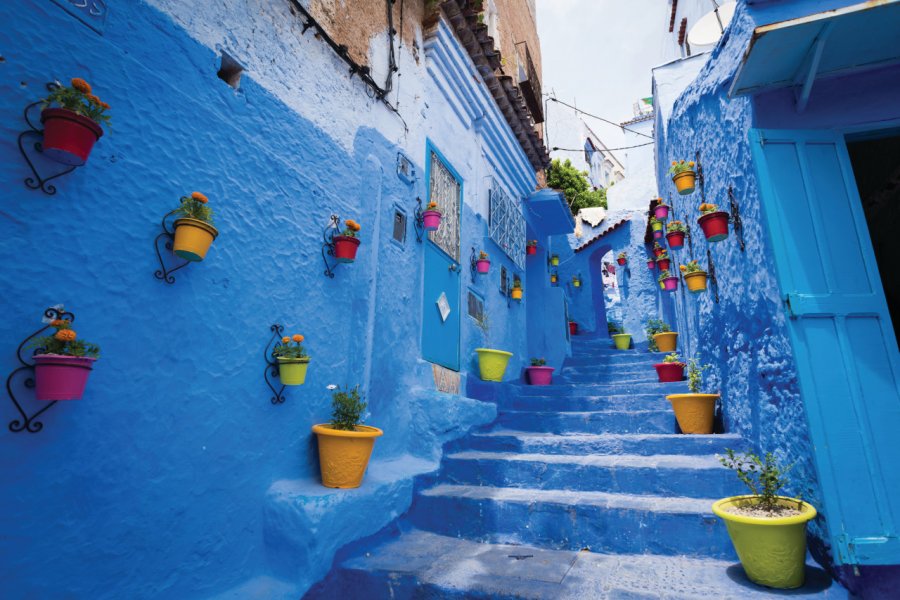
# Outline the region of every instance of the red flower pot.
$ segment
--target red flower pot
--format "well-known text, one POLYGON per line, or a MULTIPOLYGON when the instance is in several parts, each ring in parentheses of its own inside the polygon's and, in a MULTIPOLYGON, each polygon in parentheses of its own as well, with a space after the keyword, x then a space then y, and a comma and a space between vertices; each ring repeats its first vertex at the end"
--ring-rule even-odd
POLYGON ((45 401, 66 400, 81 400, 89 375, 97 358, 81 357, 50 354, 34 355, 35 367, 35 394, 37 400, 45 401))
POLYGON ((552 374, 555 369, 551 367, 541 366, 526 367, 527 378, 530 385, 550 385, 552 382, 552 374))
POLYGON ((664 286, 665 291, 673 291, 677 290, 678 284, 678 277, 668 277, 663 280, 664 286))
POLYGON ((334 245, 334 255, 337 261, 343 263, 349 263, 355 260, 358 247, 360 244, 360 239, 349 236, 337 235, 333 237, 334 245))
POLYGON ((102 128, 95 121, 69 110, 57 108, 47 108, 41 112, 41 121, 44 125, 44 135, 42 143, 42 150, 44 155, 53 160, 62 164, 77 166, 84 165, 88 158, 95 143, 103 134, 102 128))
POLYGON ((578 331, 578 324, 575 322, 570 321, 568 322, 570 335, 576 335, 578 331))
POLYGON ((670 259, 658 259, 657 262, 658 265, 660 270, 663 271, 668 270, 670 265, 670 259))
POLYGON ((618 264, 623 266, 627 263, 627 259, 625 258, 618 258, 617 261, 618 264))
POLYGON ((649 270, 653 270, 655 269, 656 261, 652 259, 650 259, 647 261, 647 265, 649 270))
POLYGON ((654 239, 660 239, 664 236, 664 232, 661 230, 656 230, 658 231, 653 231, 653 235, 654 239))
POLYGON ((476 260, 476 269, 478 273, 483 274, 487 274, 490 268, 490 264, 491 264, 489 260, 476 260))
POLYGON ((698 223, 701 227, 707 240, 711 242, 720 242, 728 237, 728 230, 729 216, 727 212, 721 211, 706 214, 698 218, 698 223))
POLYGON ((526 246, 526 254, 529 255, 535 255, 538 247, 529 245, 530 246, 526 246))
POLYGON ((654 255, 657 257, 661 255, 664 251, 664 249, 660 248, 656 249, 655 247, 654 251, 654 255))
POLYGON ((666 220, 668 216, 669 210, 668 205, 660 204, 655 207, 654 211, 654 215, 656 219, 661 220, 666 220))
POLYGON ((440 225, 442 214, 441 212, 434 210, 427 210, 422 214, 425 231, 436 231, 440 225))
POLYGON ((666 234, 666 238, 669 246, 672 249, 677 249, 682 248, 684 244, 685 232, 672 231, 666 234))
POLYGON ((658 382, 675 382, 682 381, 684 378, 685 363, 659 363, 654 365, 658 375, 658 382))

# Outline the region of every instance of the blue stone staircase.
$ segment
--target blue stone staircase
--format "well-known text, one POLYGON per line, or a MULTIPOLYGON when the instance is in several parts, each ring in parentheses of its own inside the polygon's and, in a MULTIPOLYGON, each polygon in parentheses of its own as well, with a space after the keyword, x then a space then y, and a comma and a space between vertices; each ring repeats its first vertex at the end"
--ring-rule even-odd
MULTIPOLYGON (((771 597, 775 592, 754 585, 744 577, 723 524, 710 511, 713 500, 743 492, 734 475, 719 465, 715 455, 727 448, 744 449, 742 438, 732 434, 681 436, 664 394, 688 391, 685 383, 658 384, 653 364, 660 356, 637 350, 615 351, 607 340, 574 339, 573 354, 549 387, 509 384, 498 404, 498 418, 492 425, 447 445, 439 474, 420 478, 411 510, 388 529, 341 550, 328 577, 307 593, 307 598, 580 598, 700 598, 735 599, 771 597)), ((807 585, 796 592, 812 598, 847 598, 847 593, 816 566, 808 566, 807 585)))

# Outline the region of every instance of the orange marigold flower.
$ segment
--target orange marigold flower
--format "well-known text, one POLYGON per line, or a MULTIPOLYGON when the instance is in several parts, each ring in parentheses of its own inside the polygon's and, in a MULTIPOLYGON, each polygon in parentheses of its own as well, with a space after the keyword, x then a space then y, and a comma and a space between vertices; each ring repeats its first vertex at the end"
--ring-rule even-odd
POLYGON ((100 106, 102 101, 101 102, 100 98, 95 95, 88 93, 87 97, 90 102, 96 106, 100 106))
POLYGON ((110 109, 110 105, 108 103, 100 101, 100 105, 104 110, 108 110, 110 109))
POLYGON ((304 336, 299 334, 295 334, 292 338, 294 342, 300 343, 304 341, 304 336))
POLYGON ((438 206, 436 202, 432 201, 433 202, 429 202, 428 207, 430 209, 438 208, 436 207, 438 206))
POLYGON ((72 87, 81 92, 85 94, 91 94, 92 90, 91 86, 83 79, 79 78, 73 78, 70 83, 72 87))
POLYGON ((60 319, 56 319, 52 321, 51 321, 50 325, 53 327, 57 328, 66 327, 70 324, 70 320, 60 319))
POLYGON ((290 338, 286 336, 282 338, 282 343, 286 344, 290 342, 290 338))
POLYGON ((688 164, 688 166, 693 167, 695 164, 695 162, 693 161, 689 161, 688 164))
POLYGON ((673 160, 671 164, 673 165, 671 166, 673 166, 677 165, 677 161, 675 161, 673 160))
POLYGON ((54 337, 58 340, 65 342, 70 342, 75 340, 77 336, 75 331, 70 329, 61 329, 54 334, 54 337))
POLYGON ((347 219, 346 221, 345 219, 345 224, 348 228, 352 228, 352 224, 355 222, 351 219, 347 219))
POLYGON ((191 198, 194 200, 204 204, 208 202, 208 198, 203 194, 195 191, 191 193, 191 198))
POLYGON ((680 269, 682 272, 686 272, 687 268, 685 265, 681 265, 680 268, 680 269))

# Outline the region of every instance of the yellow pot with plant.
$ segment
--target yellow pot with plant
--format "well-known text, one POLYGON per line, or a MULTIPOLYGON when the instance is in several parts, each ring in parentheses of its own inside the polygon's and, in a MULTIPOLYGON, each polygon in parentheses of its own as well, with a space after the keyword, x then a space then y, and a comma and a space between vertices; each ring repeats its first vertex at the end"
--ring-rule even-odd
POLYGON ((174 223, 174 235, 173 250, 175 254, 182 258, 192 262, 203 261, 212 243, 218 235, 218 231, 212 224, 213 211, 207 204, 209 199, 201 192, 192 192, 190 196, 180 198, 181 205, 173 212, 177 217, 174 223))
POLYGON ((682 160, 678 161, 672 161, 669 171, 677 190, 680 195, 688 195, 694 192, 696 174, 693 169, 695 165, 694 161, 687 161, 682 160))
MULTIPOLYGON (((487 381, 502 382, 506 370, 510 359, 513 355, 511 352, 488 348, 476 348, 475 351, 478 357, 479 375, 482 380, 487 381)), ((488 317, 485 312, 480 320, 476 321, 476 323, 483 333, 486 345, 490 345, 490 325, 488 317)))
POLYGON ((697 260, 693 260, 680 267, 685 283, 691 293, 698 293, 707 290, 707 272, 701 269, 697 260))
POLYGON ((658 351, 668 353, 676 351, 678 333, 676 332, 667 331, 659 333, 653 335, 653 339, 656 344, 658 351))
POLYGON ((278 363, 278 375, 284 385, 304 385, 310 358, 303 347, 304 335, 295 334, 291 337, 286 336, 282 338, 281 343, 277 344, 271 353, 278 363))
POLYGON ((361 484, 373 450, 375 439, 383 435, 383 431, 377 428, 360 424, 362 415, 367 406, 362 400, 358 387, 342 389, 332 385, 328 388, 333 391, 332 405, 333 411, 331 423, 313 425, 312 430, 317 436, 322 482, 324 486, 332 488, 358 488, 361 484))
POLYGON ((511 291, 511 297, 512 299, 521 301, 523 294, 523 290, 521 284, 521 280, 518 276, 514 276, 513 284, 511 291))
POLYGON ((712 505, 713 512, 724 521, 736 552, 749 579, 760 585, 782 589, 792 589, 802 587, 805 580, 806 524, 818 514, 813 506, 800 500, 777 494, 787 483, 786 474, 789 469, 782 468, 770 452, 763 459, 752 453, 737 455, 732 449, 726 449, 726 455, 720 458, 723 465, 735 471, 739 479, 748 486, 752 494, 721 499, 712 505))
POLYGON ((550 258, 550 264, 553 266, 558 266, 560 262, 559 256, 557 254, 553 254, 550 258))
POLYGON ((665 396, 672 405, 676 419, 683 434, 713 434, 715 407, 720 397, 720 394, 701 393, 702 383, 702 372, 710 367, 710 365, 700 366, 695 358, 691 358, 688 362, 687 371, 689 393, 683 394, 672 394, 665 396))

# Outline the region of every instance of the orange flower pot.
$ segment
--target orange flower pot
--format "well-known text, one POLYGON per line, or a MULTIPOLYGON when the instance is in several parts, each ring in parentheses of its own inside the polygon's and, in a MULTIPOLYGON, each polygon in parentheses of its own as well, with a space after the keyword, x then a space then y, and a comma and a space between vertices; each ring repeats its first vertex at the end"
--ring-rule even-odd
POLYGON ((689 291, 693 293, 703 292, 707 290, 707 273, 704 271, 699 271, 695 272, 689 273, 683 275, 684 279, 689 291))
POLYGON ((218 233, 217 229, 207 222, 191 218, 181 218, 174 221, 175 232, 173 250, 175 254, 184 259, 194 262, 202 261, 218 233))
POLYGON ((515 300, 521 300, 523 296, 523 290, 520 288, 513 288, 511 291, 511 298, 515 300))
POLYGON ((694 192, 695 186, 695 180, 696 176, 695 172, 691 170, 682 172, 675 175, 672 178, 677 190, 680 195, 688 195, 694 192))
POLYGON ((383 431, 377 428, 358 424, 355 430, 351 431, 334 429, 328 424, 318 424, 312 426, 312 431, 317 435, 322 482, 324 486, 332 488, 358 488, 361 484, 374 446, 375 438, 383 435, 383 431))
POLYGON ((660 352, 674 352, 676 348, 678 333, 676 332, 665 332, 656 334, 653 337, 660 352))
POLYGON ((713 434, 715 402, 720 398, 720 394, 700 394, 688 393, 686 394, 673 394, 665 396, 672 404, 676 419, 682 432, 686 434, 713 434))

